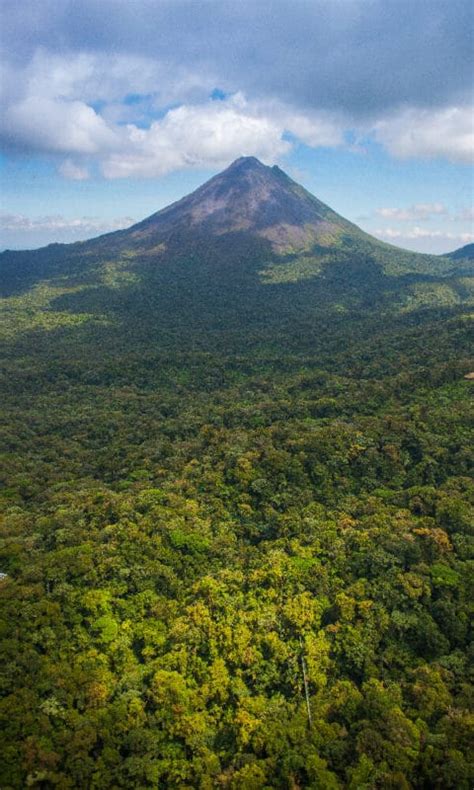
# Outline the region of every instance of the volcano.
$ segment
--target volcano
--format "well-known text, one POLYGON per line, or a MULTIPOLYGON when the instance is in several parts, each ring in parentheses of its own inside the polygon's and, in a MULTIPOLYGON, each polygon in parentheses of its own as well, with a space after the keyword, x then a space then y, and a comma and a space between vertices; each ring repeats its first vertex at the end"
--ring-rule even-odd
POLYGON ((220 234, 232 232, 246 232, 268 239, 275 250, 306 249, 318 241, 336 240, 342 233, 358 235, 362 232, 296 183, 277 166, 267 167, 254 157, 240 157, 224 171, 211 179, 194 192, 168 207, 152 215, 126 232, 126 236, 143 240, 185 228, 199 233, 220 234))
MULTIPOLYGON (((293 282, 319 277, 332 265, 352 286, 355 278, 364 288, 364 276, 377 271, 382 275, 399 278, 403 276, 444 277, 465 274, 473 262, 408 252, 377 240, 337 213, 294 181, 277 166, 266 166, 254 157, 241 157, 189 195, 128 228, 103 235, 85 242, 53 244, 35 251, 7 252, 0 254, 1 290, 6 295, 41 281, 74 276, 92 283, 101 266, 132 267, 134 277, 143 275, 140 266, 146 261, 148 273, 150 264, 174 270, 169 262, 193 259, 194 270, 188 274, 191 278, 206 270, 212 257, 215 274, 224 259, 237 258, 245 271, 251 259, 255 270, 261 273, 264 281, 293 282)), ((403 283, 384 283, 393 292, 403 283)))

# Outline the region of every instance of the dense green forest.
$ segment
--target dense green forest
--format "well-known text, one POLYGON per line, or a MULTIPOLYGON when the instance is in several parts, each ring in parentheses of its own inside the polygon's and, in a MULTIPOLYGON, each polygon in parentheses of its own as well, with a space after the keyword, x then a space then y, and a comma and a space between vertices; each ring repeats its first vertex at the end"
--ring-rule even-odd
POLYGON ((133 250, 110 259, 87 244, 48 248, 36 254, 5 254, 2 310, 3 512, 0 569, 2 664, 0 714, 3 736, 0 788, 187 788, 356 790, 472 788, 472 687, 469 683, 474 508, 472 390, 472 279, 462 267, 446 275, 398 271, 359 248, 282 259, 272 255, 268 242, 235 232, 218 238, 180 236, 169 240, 166 257, 133 250))

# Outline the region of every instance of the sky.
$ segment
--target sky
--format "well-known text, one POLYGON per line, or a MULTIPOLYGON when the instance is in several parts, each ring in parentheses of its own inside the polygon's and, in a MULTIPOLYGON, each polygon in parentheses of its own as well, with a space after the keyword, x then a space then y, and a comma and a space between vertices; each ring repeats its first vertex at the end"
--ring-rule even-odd
POLYGON ((277 164, 335 210, 379 238, 415 251, 443 253, 474 241, 472 153, 474 149, 473 76, 473 4, 469 0, 159 0, 0 0, 0 249, 22 249, 88 238, 136 222, 183 196, 242 155, 255 155, 267 164, 277 164))

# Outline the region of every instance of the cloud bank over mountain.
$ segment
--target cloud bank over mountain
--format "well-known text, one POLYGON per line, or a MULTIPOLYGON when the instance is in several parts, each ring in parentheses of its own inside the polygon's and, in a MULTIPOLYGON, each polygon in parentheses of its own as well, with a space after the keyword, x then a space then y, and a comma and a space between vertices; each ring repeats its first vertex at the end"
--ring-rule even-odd
POLYGON ((185 168, 220 167, 239 154, 255 155, 266 161, 276 161, 300 142, 313 148, 361 145, 368 139, 383 146, 393 157, 443 158, 453 162, 469 162, 473 143, 470 51, 471 3, 457 0, 448 4, 443 0, 367 0, 316 2, 207 3, 100 0, 42 0, 3 6, 1 140, 11 155, 36 154, 50 156, 65 179, 86 180, 92 170, 107 178, 154 177, 185 168))
POLYGON ((14 214, 0 213, 0 233, 6 247, 15 248, 19 240, 26 239, 26 246, 30 248, 40 247, 49 243, 53 233, 56 240, 60 242, 81 241, 108 232, 128 227, 135 221, 130 217, 121 217, 106 219, 95 217, 66 217, 62 215, 48 215, 31 218, 21 214, 14 214))

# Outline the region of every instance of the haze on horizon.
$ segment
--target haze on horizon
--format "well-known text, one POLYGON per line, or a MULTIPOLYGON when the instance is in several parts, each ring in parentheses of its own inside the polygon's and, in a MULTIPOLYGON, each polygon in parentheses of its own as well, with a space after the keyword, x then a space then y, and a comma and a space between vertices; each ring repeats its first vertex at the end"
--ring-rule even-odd
POLYGON ((464 0, 362 0, 344 1, 208 3, 101 0, 22 0, 17 3, 3 0, 0 5, 2 27, 1 130, 2 151, 0 248, 32 248, 56 241, 73 241, 132 224, 185 195, 240 155, 255 155, 268 164, 278 163, 320 199, 376 237, 409 249, 442 254, 474 240, 472 205, 472 4, 464 0))

